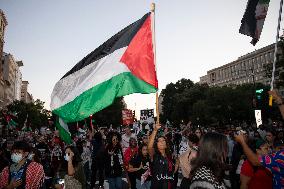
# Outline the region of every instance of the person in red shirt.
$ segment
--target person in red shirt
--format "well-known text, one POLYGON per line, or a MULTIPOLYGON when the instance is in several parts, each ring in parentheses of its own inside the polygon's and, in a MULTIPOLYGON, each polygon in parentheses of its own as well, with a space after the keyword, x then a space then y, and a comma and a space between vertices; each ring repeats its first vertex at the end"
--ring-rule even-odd
MULTIPOLYGON (((124 155, 124 165, 126 169, 127 170, 128 170, 129 166, 129 163, 132 158, 138 153, 137 141, 136 139, 131 137, 129 140, 129 147, 125 150, 124 155)), ((128 177, 130 182, 131 189, 136 189, 136 178, 135 173, 127 171, 128 177)))
POLYGON ((3 189, 37 189, 42 187, 44 183, 45 173, 44 175, 44 170, 42 165, 36 162, 29 160, 28 157, 30 150, 29 144, 23 141, 18 141, 14 143, 12 150, 11 159, 13 161, 13 165, 5 167, 0 174, 0 188, 3 189))
MULTIPOLYGON (((241 185, 240 189, 256 189, 254 188, 261 189, 272 189, 272 175, 270 171, 263 167, 261 167, 253 166, 247 159, 243 164, 242 166, 240 175, 241 185)), ((266 155, 268 154, 269 150, 269 144, 264 141, 265 140, 259 139, 255 142, 255 147, 257 155, 261 156, 266 155)))

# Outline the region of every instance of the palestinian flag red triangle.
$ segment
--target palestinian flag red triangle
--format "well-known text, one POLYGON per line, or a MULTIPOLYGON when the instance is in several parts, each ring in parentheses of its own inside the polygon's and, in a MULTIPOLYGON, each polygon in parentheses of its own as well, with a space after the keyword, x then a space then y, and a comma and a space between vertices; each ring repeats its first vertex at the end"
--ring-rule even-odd
POLYGON ((149 15, 140 29, 134 37, 123 55, 120 61, 126 64, 127 66, 134 75, 157 88, 158 88, 158 82, 157 78, 156 73, 154 58, 153 44, 151 24, 151 16, 149 15))

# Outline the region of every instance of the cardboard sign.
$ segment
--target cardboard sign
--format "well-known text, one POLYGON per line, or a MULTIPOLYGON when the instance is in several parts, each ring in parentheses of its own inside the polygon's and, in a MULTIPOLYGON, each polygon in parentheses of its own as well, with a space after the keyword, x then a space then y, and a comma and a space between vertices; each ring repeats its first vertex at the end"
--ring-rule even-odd
POLYGON ((259 125, 262 125, 261 111, 262 110, 255 110, 255 115, 257 127, 258 129, 259 125))
POLYGON ((154 123, 154 109, 148 109, 144 110, 141 110, 140 115, 140 120, 143 124, 143 122, 147 122, 149 124, 154 123))
POLYGON ((133 124, 134 120, 132 110, 127 109, 123 109, 125 110, 122 110, 122 115, 123 125, 126 125, 133 124))

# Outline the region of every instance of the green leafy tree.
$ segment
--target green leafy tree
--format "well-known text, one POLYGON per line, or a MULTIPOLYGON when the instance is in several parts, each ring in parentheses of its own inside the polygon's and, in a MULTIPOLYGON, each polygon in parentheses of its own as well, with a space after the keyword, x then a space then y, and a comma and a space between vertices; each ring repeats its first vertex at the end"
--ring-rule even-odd
MULTIPOLYGON (((176 90, 176 84, 170 83, 162 92, 164 100, 163 103, 163 120, 169 120, 176 126, 182 122, 186 123, 189 121, 196 125, 202 125, 206 126, 213 125, 224 125, 234 123, 239 123, 244 121, 250 123, 255 122, 253 100, 255 97, 255 89, 263 89, 263 93, 261 98, 258 102, 258 108, 262 110, 262 116, 264 121, 269 118, 276 119, 279 117, 279 112, 277 108, 268 106, 268 93, 269 87, 259 83, 254 84, 235 85, 220 87, 209 87, 205 85, 194 84, 193 86, 183 88, 185 90, 176 90)), ((179 88, 182 88, 180 85, 179 88)))
POLYGON ((42 126, 47 126, 48 124, 48 120, 51 116, 51 112, 45 109, 44 108, 44 102, 37 99, 35 102, 31 103, 26 103, 23 101, 15 101, 7 106, 7 112, 11 113, 15 115, 16 115, 15 120, 18 124, 19 129, 23 128, 25 125, 29 126, 33 129, 39 128, 42 126))
POLYGON ((125 107, 124 100, 123 102, 123 97, 119 97, 114 100, 113 104, 102 110, 93 115, 93 118, 99 126, 108 126, 112 124, 115 128, 116 127, 122 124, 122 111, 125 107))
POLYGON ((187 117, 186 115, 187 113, 185 107, 184 101, 183 92, 189 89, 194 86, 194 83, 189 79, 187 79, 183 78, 175 83, 171 83, 166 86, 166 88, 161 91, 161 94, 163 98, 162 107, 163 105, 163 113, 161 116, 161 121, 164 123, 168 120, 176 124, 178 124, 181 120, 186 121, 187 117), (184 118, 185 120, 182 119, 184 118))
MULTIPOLYGON (((284 37, 282 36, 281 36, 279 41, 277 45, 276 63, 275 78, 277 78, 274 83, 276 88, 284 88, 284 37)), ((265 74, 267 78, 271 78, 272 76, 273 64, 264 64, 265 74)))

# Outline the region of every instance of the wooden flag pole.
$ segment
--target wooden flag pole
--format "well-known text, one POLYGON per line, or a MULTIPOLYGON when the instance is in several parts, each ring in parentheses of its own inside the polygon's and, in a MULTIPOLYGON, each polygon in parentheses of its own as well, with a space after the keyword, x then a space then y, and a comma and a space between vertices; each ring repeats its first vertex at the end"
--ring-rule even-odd
MULTIPOLYGON (((156 47, 155 30, 155 3, 151 3, 151 17, 152 23, 151 21, 152 33, 152 40, 154 55, 154 61, 156 70, 156 74, 157 74, 157 70, 156 57, 156 47)), ((159 124, 160 124, 159 106, 159 101, 158 90, 157 88, 156 97, 156 114, 157 118, 156 123, 159 124)))
MULTIPOLYGON (((276 37, 275 47, 274 51, 274 55, 273 68, 272 73, 271 86, 271 90, 275 89, 274 88, 275 72, 276 68, 277 50, 277 45, 279 37, 279 33, 281 21, 282 10, 283 4, 283 0, 281 0, 280 3, 279 15, 278 20, 277 32, 276 37)), ((272 106, 272 97, 270 94, 269 99, 269 105, 272 106)))

